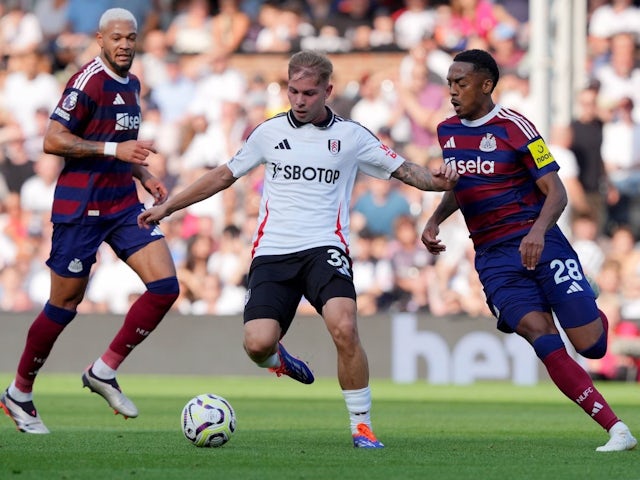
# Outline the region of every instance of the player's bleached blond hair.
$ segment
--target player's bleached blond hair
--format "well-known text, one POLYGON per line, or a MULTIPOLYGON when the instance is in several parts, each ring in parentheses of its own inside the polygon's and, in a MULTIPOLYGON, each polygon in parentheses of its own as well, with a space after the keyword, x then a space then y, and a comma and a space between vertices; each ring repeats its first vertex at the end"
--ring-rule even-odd
POLYGON ((137 22, 135 17, 130 11, 123 8, 112 8, 105 11, 100 18, 99 23, 99 30, 103 31, 110 22, 115 21, 123 21, 132 22, 136 31, 138 27, 137 22))
POLYGON ((304 50, 295 54, 289 59, 288 72, 289 79, 292 79, 294 76, 300 78, 308 75, 317 76, 319 83, 329 83, 333 72, 333 66, 330 60, 323 54, 314 51, 304 50))

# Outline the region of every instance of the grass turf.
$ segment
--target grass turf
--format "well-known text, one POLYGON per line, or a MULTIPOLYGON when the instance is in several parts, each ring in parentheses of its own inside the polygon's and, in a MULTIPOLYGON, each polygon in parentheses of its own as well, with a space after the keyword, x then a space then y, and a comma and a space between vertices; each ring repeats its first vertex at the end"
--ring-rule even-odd
MULTIPOLYGON (((334 379, 320 379, 308 387, 285 378, 277 379, 271 376, 234 378, 120 375, 121 386, 140 408, 140 418, 126 420, 112 414, 103 399, 82 388, 79 376, 42 373, 38 381, 35 402, 43 419, 52 432, 49 436, 19 434, 7 417, 0 418, 0 479, 173 479, 202 478, 233 479, 435 479, 442 480, 455 479, 640 479, 639 452, 597 453, 594 448, 606 442, 609 436, 549 383, 526 388, 505 383, 481 383, 467 386, 401 385, 379 380, 372 381, 374 430, 387 447, 381 450, 353 449, 348 429, 348 418, 339 388, 334 379), (189 444, 180 431, 180 411, 190 397, 206 392, 221 394, 233 404, 238 418, 238 429, 229 443, 219 449, 200 449, 189 444)), ((640 431, 640 416, 638 412, 638 385, 605 383, 597 385, 610 403, 637 436, 640 431)), ((0 374, 1 387, 9 383, 10 375, 0 374)))

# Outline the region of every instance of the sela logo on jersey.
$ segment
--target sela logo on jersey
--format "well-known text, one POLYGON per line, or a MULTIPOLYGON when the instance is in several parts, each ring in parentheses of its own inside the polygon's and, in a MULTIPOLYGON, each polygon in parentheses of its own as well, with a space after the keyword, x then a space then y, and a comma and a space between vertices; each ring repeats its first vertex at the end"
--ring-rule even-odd
POLYGON ((543 139, 539 138, 539 139, 531 143, 527 146, 530 152, 534 159, 536 165, 538 169, 540 169, 547 165, 552 164, 555 160, 545 143, 543 139))
POLYGON ((116 123, 115 130, 119 131, 126 130, 135 130, 139 129, 141 122, 141 117, 139 114, 134 116, 127 113, 117 113, 116 116, 116 123))
POLYGON ((495 161, 483 160, 478 155, 475 160, 456 160, 455 157, 450 157, 444 158, 444 163, 451 165, 455 168, 459 175, 462 175, 466 173, 475 174, 491 174, 495 173, 495 161))
POLYGON ((310 182, 331 184, 335 184, 340 175, 340 170, 329 169, 318 167, 302 167, 298 165, 285 165, 283 166, 279 163, 272 162, 273 172, 272 178, 275 180, 280 174, 284 180, 302 180, 310 182))

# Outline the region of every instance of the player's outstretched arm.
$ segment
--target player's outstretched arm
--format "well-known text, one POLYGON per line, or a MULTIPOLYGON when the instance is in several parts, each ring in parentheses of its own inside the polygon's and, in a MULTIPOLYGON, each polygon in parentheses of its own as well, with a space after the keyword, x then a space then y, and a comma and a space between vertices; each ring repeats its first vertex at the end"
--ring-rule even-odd
POLYGON ((49 124, 45 133, 43 145, 44 152, 65 157, 82 158, 102 156, 110 156, 126 162, 144 166, 148 166, 147 158, 149 154, 157 152, 151 140, 131 140, 119 143, 86 140, 72 133, 67 127, 52 119, 49 124))
POLYGON ((455 185, 460 177, 457 172, 450 164, 442 165, 437 169, 432 170, 409 161, 406 161, 393 172, 392 176, 409 185, 425 191, 442 191, 451 190, 455 185))
POLYGON ((208 172, 171 198, 163 204, 152 207, 146 210, 139 215, 137 220, 138 224, 141 228, 149 228, 149 226, 157 224, 160 220, 171 214, 188 206, 208 198, 232 185, 237 180, 233 175, 231 171, 225 163, 208 172))

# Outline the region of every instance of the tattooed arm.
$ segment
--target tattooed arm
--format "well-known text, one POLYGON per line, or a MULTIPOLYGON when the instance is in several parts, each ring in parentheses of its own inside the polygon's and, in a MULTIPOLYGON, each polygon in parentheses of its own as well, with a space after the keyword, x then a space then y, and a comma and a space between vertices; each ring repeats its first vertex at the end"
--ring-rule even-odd
POLYGON ((451 190, 455 185, 459 178, 457 171, 449 165, 443 165, 438 169, 432 170, 409 161, 404 161, 391 175, 409 185, 425 191, 436 191, 451 190))
POLYGON ((86 140, 74 134, 59 122, 52 120, 48 126, 44 138, 43 146, 44 152, 68 158, 113 157, 126 162, 144 166, 148 165, 147 158, 151 152, 156 153, 152 140, 131 140, 119 143, 86 140), (111 144, 112 151, 105 151, 105 144, 111 144))

